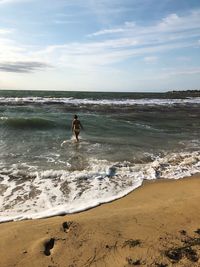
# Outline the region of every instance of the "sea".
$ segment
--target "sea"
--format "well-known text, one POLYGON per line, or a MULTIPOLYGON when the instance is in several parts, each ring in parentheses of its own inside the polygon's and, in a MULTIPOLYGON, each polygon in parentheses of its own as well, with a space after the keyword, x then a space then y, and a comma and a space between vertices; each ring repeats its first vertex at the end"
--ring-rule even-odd
POLYGON ((178 92, 160 93, 65 92, 51 91, 16 91, 0 90, 0 222, 15 220, 32 219, 79 212, 122 197, 133 191, 142 185, 144 180, 169 179, 180 179, 200 172, 200 94, 178 92), (71 129, 72 119, 76 113, 83 126, 80 136, 80 143, 75 142, 71 129))

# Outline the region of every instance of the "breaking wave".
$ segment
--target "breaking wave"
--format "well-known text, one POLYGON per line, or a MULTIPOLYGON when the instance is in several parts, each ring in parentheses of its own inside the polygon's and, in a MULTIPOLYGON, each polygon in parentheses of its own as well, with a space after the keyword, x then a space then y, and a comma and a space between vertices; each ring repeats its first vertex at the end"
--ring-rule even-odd
POLYGON ((50 120, 42 118, 37 117, 31 118, 15 118, 1 117, 0 120, 0 125, 2 124, 5 126, 12 128, 17 128, 21 129, 28 128, 32 129, 36 128, 37 129, 52 128, 56 126, 58 126, 55 121, 50 120))
POLYGON ((70 97, 66 98, 46 97, 0 97, 0 104, 20 105, 29 104, 66 104, 78 106, 81 105, 104 105, 109 106, 107 105, 116 106, 124 105, 126 106, 139 105, 156 106, 154 105, 163 106, 183 105, 192 104, 200 104, 200 97, 190 97, 182 99, 151 99, 147 98, 137 99, 92 99, 84 98, 86 99, 81 99, 70 97))

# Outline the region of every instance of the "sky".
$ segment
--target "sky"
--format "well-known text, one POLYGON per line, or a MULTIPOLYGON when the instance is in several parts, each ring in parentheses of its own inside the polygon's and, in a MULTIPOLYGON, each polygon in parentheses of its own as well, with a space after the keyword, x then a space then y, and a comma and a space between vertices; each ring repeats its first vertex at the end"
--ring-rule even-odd
POLYGON ((200 0, 59 0, 0 0, 0 89, 36 90, 99 91, 144 92, 161 92, 173 90, 200 89, 200 0))

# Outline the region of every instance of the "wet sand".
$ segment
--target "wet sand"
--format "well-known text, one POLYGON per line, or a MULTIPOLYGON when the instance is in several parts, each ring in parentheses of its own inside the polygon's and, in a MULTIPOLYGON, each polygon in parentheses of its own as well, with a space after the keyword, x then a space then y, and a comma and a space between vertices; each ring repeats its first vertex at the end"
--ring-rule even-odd
POLYGON ((195 176, 178 180, 160 180, 149 182, 145 182, 143 186, 123 198, 87 211, 71 215, 53 217, 45 219, 23 221, 4 223, 0 224, 0 266, 3 267, 50 267, 107 266, 111 267, 134 266, 200 266, 200 174, 195 176))

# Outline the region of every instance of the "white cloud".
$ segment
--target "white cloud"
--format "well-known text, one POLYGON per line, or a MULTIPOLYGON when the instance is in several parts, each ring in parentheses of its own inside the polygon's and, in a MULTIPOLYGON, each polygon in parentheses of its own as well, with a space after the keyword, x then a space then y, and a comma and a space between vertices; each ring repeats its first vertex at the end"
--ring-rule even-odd
POLYGON ((78 21, 74 20, 70 20, 64 19, 66 20, 62 19, 59 20, 60 19, 58 19, 56 20, 54 20, 53 23, 58 24, 75 24, 79 23, 77 24, 81 23, 81 22, 77 20, 78 21))
MULTIPOLYGON (((157 57, 152 56, 152 53, 158 54, 170 50, 185 48, 190 47, 190 48, 195 47, 198 41, 196 40, 200 35, 200 9, 194 12, 193 11, 183 16, 179 16, 176 14, 171 14, 152 25, 141 26, 137 25, 133 22, 127 22, 118 27, 100 30, 89 35, 92 40, 101 39, 102 41, 95 42, 95 41, 81 45, 82 55, 84 58, 84 50, 87 49, 89 58, 95 57, 93 61, 89 61, 98 64, 112 64, 116 62, 124 61, 124 60, 138 56, 143 56, 146 63, 156 63, 157 57)), ((76 46, 72 45, 75 53, 76 49, 76 46)))
POLYGON ((176 14, 171 14, 163 19, 162 20, 157 26, 157 30, 163 32, 169 32, 167 31, 176 32, 184 32, 192 30, 200 30, 200 26, 199 28, 200 22, 200 10, 196 10, 195 12, 191 12, 188 14, 184 16, 179 16, 176 14))
POLYGON ((140 47, 135 44, 127 47, 122 46, 114 40, 113 42, 107 41, 100 43, 87 43, 80 45, 79 43, 75 43, 61 46, 49 46, 42 50, 33 53, 35 59, 42 59, 45 61, 50 60, 49 64, 53 64, 62 67, 67 67, 81 70, 88 69, 92 69, 104 66, 108 66, 115 63, 124 61, 127 59, 131 58, 145 55, 146 61, 151 62, 155 61, 157 58, 150 55, 157 53, 160 53, 171 50, 185 47, 189 47, 195 44, 191 42, 187 43, 164 44, 160 45, 148 46, 140 47))
POLYGON ((51 45, 39 48, 19 44, 12 40, 7 38, 0 38, 0 63, 3 64, 7 62, 13 63, 18 62, 39 62, 45 65, 50 65, 59 68, 71 68, 79 70, 91 69, 108 66, 118 62, 122 62, 128 59, 141 56, 146 63, 152 63, 157 61, 158 57, 153 55, 171 50, 192 47, 196 45, 198 36, 200 36, 200 15, 200 11, 196 11, 180 17, 178 15, 172 14, 158 22, 155 25, 139 26, 131 22, 125 22, 121 27, 110 29, 109 38, 113 33, 117 34, 114 37, 105 39, 105 35, 107 37, 106 29, 99 32, 94 33, 88 42, 83 43, 77 42, 68 43, 61 45, 51 45), (96 41, 97 34, 98 38, 102 36, 102 40, 96 41), (179 23, 182 21, 182 25, 179 23))
POLYGON ((161 20, 163 21, 159 23, 159 26, 162 27, 166 27, 176 24, 176 25, 181 23, 181 19, 178 15, 174 13, 175 14, 171 14, 161 20))
POLYGON ((109 29, 101 30, 99 31, 88 35, 88 37, 97 36, 107 34, 112 34, 124 32, 124 28, 112 28, 114 29, 109 29))
POLYGON ((0 35, 4 35, 9 34, 14 30, 6 29, 1 29, 0 27, 0 35))
POLYGON ((200 74, 200 67, 193 68, 191 67, 186 67, 188 68, 183 68, 178 70, 176 69, 171 69, 167 70, 169 69, 163 70, 167 73, 165 74, 169 76, 186 75, 193 75, 200 74))
POLYGON ((0 6, 2 4, 4 4, 15 3, 13 4, 21 2, 33 1, 31 0, 0 0, 0 6))
POLYGON ((21 45, 20 45, 14 41, 10 39, 6 38, 0 38, 0 63, 4 61, 19 61, 21 60, 26 59, 26 47, 21 45))
POLYGON ((153 63, 157 62, 158 58, 157 56, 146 56, 148 57, 144 57, 144 61, 147 63, 153 63))
POLYGON ((137 36, 145 35, 148 34, 152 34, 154 35, 159 33, 165 33, 165 34, 169 32, 174 33, 174 32, 178 33, 193 30, 200 30, 200 10, 196 10, 189 13, 183 16, 179 16, 176 14, 170 14, 166 17, 154 24, 150 25, 142 26, 138 25, 134 22, 127 22, 122 25, 121 26, 107 29, 103 29, 99 31, 90 34, 89 36, 96 36, 110 34, 114 33, 129 34, 129 35, 133 34, 137 36))
POLYGON ((96 36, 104 35, 109 34, 123 33, 128 31, 133 30, 136 25, 134 22, 125 22, 124 25, 123 25, 120 27, 113 28, 101 30, 94 33, 88 35, 89 37, 96 36))
POLYGON ((178 59, 176 60, 183 62, 191 62, 192 58, 191 60, 191 57, 185 56, 180 56, 176 58, 178 59))
POLYGON ((195 42, 175 43, 159 44, 140 46, 140 42, 132 38, 125 38, 95 42, 91 42, 82 44, 78 43, 71 43, 63 45, 55 45, 44 47, 39 49, 35 47, 26 46, 20 45, 12 40, 0 38, 0 64, 8 61, 14 63, 20 61, 24 62, 27 61, 32 61, 41 62, 47 65, 51 65, 60 68, 65 68, 65 67, 77 69, 93 69, 98 67, 107 66, 118 62, 125 61, 126 59, 138 56, 145 56, 145 61, 151 63, 156 61, 157 57, 150 55, 164 52, 170 50, 193 46, 195 42))

